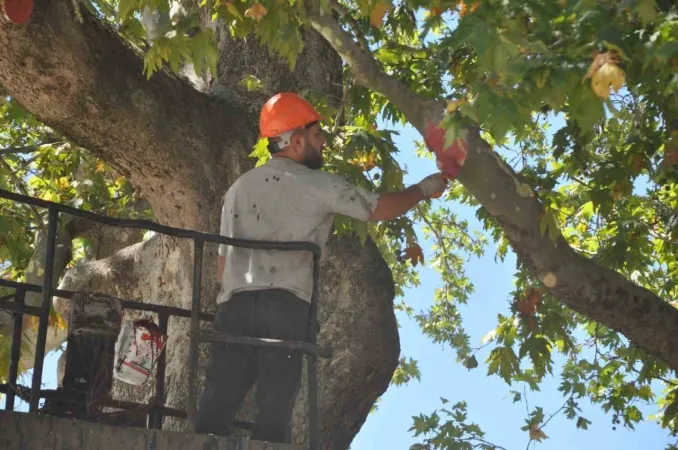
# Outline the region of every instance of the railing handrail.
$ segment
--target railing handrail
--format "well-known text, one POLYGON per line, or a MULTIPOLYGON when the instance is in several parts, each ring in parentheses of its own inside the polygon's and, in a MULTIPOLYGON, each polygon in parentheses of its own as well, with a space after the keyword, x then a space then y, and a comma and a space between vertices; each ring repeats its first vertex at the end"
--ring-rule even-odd
MULTIPOLYGON (((127 298, 123 298, 103 293, 94 293, 87 291, 77 291, 58 289, 51 289, 52 296, 71 301, 76 294, 84 294, 89 295, 94 294, 112 298, 118 301, 122 309, 129 309, 157 313, 165 313, 174 317, 191 318, 191 310, 179 307, 152 303, 147 303, 140 300, 132 300, 127 298)), ((16 290, 21 290, 25 292, 42 293, 44 288, 39 285, 4 279, 0 278, 0 286, 10 288, 16 290)), ((20 306, 8 301, 4 300, 0 302, 0 309, 37 316, 41 308, 24 305, 20 306)), ((214 318, 214 314, 204 312, 200 312, 200 320, 213 322, 214 318)))
POLYGON ((311 242, 303 241, 273 241, 241 239, 228 237, 216 234, 178 228, 160 224, 149 220, 141 219, 126 219, 114 218, 87 211, 80 210, 63 204, 35 198, 0 189, 0 198, 6 199, 47 209, 54 208, 61 212, 77 217, 121 228, 132 228, 145 229, 171 236, 193 239, 245 248, 271 250, 294 251, 308 251, 319 257, 321 252, 319 246, 311 242))

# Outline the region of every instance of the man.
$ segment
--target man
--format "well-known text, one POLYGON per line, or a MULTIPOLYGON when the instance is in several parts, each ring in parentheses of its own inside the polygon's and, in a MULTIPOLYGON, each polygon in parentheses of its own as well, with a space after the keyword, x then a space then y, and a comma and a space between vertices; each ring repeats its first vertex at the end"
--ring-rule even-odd
MULTIPOLYGON (((260 119, 260 134, 268 139, 272 157, 265 164, 244 174, 235 181, 226 194, 221 214, 221 235, 246 239, 280 241, 311 241, 324 248, 336 213, 362 220, 389 220, 399 217, 421 201, 443 192, 447 184, 440 174, 429 175, 417 184, 399 192, 376 194, 350 184, 340 176, 319 170, 323 165, 322 150, 326 142, 319 123, 321 117, 307 101, 292 93, 281 93, 270 99, 263 108, 260 119)), ((219 249, 218 274, 221 284, 214 327, 220 333, 299 341, 306 341, 312 288, 312 256, 310 252, 253 250, 222 245, 219 249)), ((290 443, 289 427, 291 415, 300 384, 302 354, 296 351, 248 346, 212 344, 206 374, 206 387, 199 404, 196 420, 196 432, 227 435, 245 394, 257 382, 256 400, 257 412, 251 439, 285 443, 290 443)))

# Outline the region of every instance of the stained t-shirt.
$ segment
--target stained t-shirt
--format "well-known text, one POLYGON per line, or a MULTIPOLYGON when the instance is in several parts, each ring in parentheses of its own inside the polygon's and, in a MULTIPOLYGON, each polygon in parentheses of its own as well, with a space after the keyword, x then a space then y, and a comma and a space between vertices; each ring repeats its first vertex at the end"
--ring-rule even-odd
MULTIPOLYGON (((304 241, 316 243, 324 251, 335 214, 340 214, 361 220, 367 220, 376 207, 379 195, 353 185, 340 176, 319 170, 314 170, 287 158, 273 157, 264 164, 243 174, 230 188, 224 198, 221 217, 221 235, 244 239, 279 241, 304 241)), ((227 301, 236 291, 277 288, 288 290, 310 303, 312 292, 312 254, 308 251, 259 250, 220 245, 218 254, 225 257, 225 266, 221 281, 221 289, 216 303, 227 301)))

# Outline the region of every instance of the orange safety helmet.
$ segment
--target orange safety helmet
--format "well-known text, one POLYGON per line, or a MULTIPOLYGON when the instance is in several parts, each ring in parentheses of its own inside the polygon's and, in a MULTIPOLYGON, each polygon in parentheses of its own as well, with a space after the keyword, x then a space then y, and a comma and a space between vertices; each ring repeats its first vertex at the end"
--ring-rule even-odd
POLYGON ((321 120, 321 116, 310 103, 297 94, 289 92, 284 92, 276 95, 267 101, 262 110, 259 124, 261 136, 265 138, 276 137, 293 130, 321 120))

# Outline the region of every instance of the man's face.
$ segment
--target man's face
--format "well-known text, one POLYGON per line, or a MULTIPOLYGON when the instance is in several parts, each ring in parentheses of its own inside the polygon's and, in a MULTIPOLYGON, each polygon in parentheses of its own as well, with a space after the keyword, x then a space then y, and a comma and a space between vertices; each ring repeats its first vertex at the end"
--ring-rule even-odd
POLYGON ((326 144, 326 139, 319 124, 315 124, 312 128, 307 129, 299 143, 303 143, 300 153, 301 161, 299 162, 311 169, 320 169, 324 164, 322 153, 323 148, 326 144))

